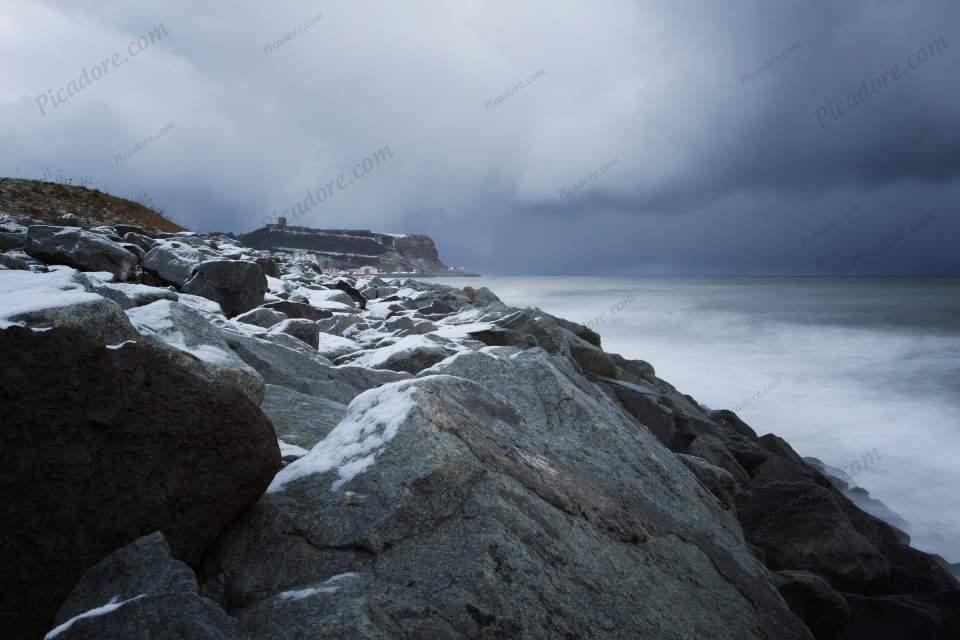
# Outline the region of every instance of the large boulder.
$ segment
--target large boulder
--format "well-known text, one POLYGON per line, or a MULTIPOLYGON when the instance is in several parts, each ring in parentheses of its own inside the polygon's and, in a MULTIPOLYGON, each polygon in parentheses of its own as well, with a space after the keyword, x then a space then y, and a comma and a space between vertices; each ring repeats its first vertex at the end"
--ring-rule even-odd
POLYGON ((181 287, 184 292, 205 297, 219 303, 225 315, 232 317, 251 310, 263 303, 267 287, 267 280, 261 268, 255 262, 244 260, 211 260, 199 264, 194 269, 194 275, 181 287))
POLYGON ((114 241, 95 233, 76 228, 44 225, 35 225, 28 228, 23 248, 30 256, 49 264, 61 264, 87 271, 103 271, 112 273, 118 280, 126 280, 138 264, 138 257, 114 241))
POLYGON ((312 348, 316 349, 318 345, 319 331, 316 322, 305 319, 286 319, 269 328, 269 334, 284 334, 296 338, 312 348))
POLYGON ((392 344, 375 349, 343 356, 334 362, 341 363, 348 363, 358 366, 376 369, 383 369, 414 374, 426 369, 452 355, 453 351, 426 337, 418 335, 412 335, 403 338, 392 344))
POLYGON ((0 488, 4 497, 0 526, 0 638, 39 638, 52 624, 56 611, 82 573, 105 556, 147 532, 163 530, 177 557, 194 565, 223 528, 258 499, 281 464, 273 427, 257 406, 236 389, 226 385, 206 382, 144 344, 128 344, 113 349, 75 330, 57 328, 40 333, 14 325, 0 332, 0 361, 17 365, 0 367, 0 403, 5 413, 0 438, 0 488))
POLYGON ((278 474, 264 498, 221 537, 203 568, 208 582, 222 585, 228 610, 247 622, 253 638, 304 638, 307 630, 338 628, 345 637, 516 638, 811 638, 805 626, 790 612, 745 544, 736 522, 671 453, 579 375, 568 362, 540 351, 506 351, 465 352, 433 368, 453 375, 430 375, 373 389, 354 399, 341 423, 304 456, 278 474))
POLYGON ((233 321, 252 325, 267 329, 282 321, 287 319, 287 315, 273 309, 259 307, 234 317, 233 321))
POLYGON ((773 574, 775 583, 779 591, 793 612, 805 622, 817 640, 836 640, 847 625, 851 614, 850 608, 846 600, 830 586, 828 582, 812 573, 805 571, 780 571, 773 574))
POLYGON ((143 268, 155 274, 165 281, 180 287, 191 277, 196 266, 205 261, 219 257, 218 253, 208 247, 200 245, 194 246, 183 239, 174 239, 158 240, 154 246, 148 250, 143 259, 143 268))
POLYGON ((216 603, 199 595, 196 578, 190 567, 174 558, 162 533, 156 532, 143 537, 112 553, 85 573, 57 614, 55 628, 45 637, 60 640, 101 640, 105 638, 121 638, 125 640, 152 640, 175 637, 180 640, 237 640, 248 637, 241 623, 227 615, 216 603))
POLYGON ((316 321, 333 317, 333 312, 329 310, 316 308, 307 303, 293 301, 281 300, 279 301, 274 301, 263 304, 263 308, 271 309, 282 313, 291 318, 303 318, 316 321))
POLYGON ((340 280, 336 283, 335 288, 345 293, 354 301, 359 305, 361 309, 366 309, 367 301, 366 297, 359 291, 349 283, 343 280, 340 280))
POLYGON ((138 339, 139 335, 117 303, 89 290, 91 279, 71 268, 58 268, 47 273, 36 273, 24 271, 0 272, 0 327, 7 323, 15 323, 41 330, 57 327, 73 328, 95 338, 104 344, 119 344, 125 341, 138 339))
POLYGON ((205 380, 224 382, 240 390, 257 405, 263 398, 264 381, 260 374, 247 364, 229 347, 224 334, 201 312, 182 302, 160 300, 150 304, 128 310, 127 315, 141 335, 142 339, 165 348, 160 353, 192 371, 205 380))

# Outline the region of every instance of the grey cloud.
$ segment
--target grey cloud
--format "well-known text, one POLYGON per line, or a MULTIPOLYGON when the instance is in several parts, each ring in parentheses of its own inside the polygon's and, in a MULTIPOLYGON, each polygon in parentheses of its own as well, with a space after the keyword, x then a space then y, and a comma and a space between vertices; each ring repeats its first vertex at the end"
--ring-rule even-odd
POLYGON ((7 11, 0 50, 9 61, 0 106, 1 174, 37 177, 47 168, 92 178, 102 189, 129 196, 143 193, 190 227, 244 232, 385 145, 396 159, 304 215, 304 224, 431 234, 448 262, 488 271, 553 273, 852 273, 850 260, 926 210, 942 212, 935 221, 863 267, 865 273, 958 273, 960 261, 948 238, 957 237, 957 194, 960 86, 952 79, 960 53, 960 7, 948 2, 911 4, 858 1, 823 5, 746 2, 733 7, 701 2, 494 2, 481 4, 341 2, 310 6, 294 1, 233 3, 229 11, 209 0, 151 5, 122 1, 79 7, 77 3, 15 0, 7 11), (37 112, 36 98, 162 22, 170 36, 44 117, 37 112), (816 113, 942 35, 950 46, 840 119, 822 127, 816 113), (809 247, 802 238, 858 202, 865 213, 809 247), (172 121, 176 131, 118 164, 113 158, 172 121), (541 69, 543 76, 489 110, 484 103, 541 69), (563 201, 557 195, 615 158, 618 164, 563 201), (265 56, 263 47, 322 12, 323 18, 265 56), (741 79, 798 41, 802 45, 746 82, 741 79))

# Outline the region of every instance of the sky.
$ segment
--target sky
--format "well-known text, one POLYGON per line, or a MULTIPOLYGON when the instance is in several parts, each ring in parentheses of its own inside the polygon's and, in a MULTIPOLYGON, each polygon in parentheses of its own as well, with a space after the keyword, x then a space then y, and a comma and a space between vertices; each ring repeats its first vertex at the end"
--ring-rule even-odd
POLYGON ((960 187, 960 5, 954 1, 847 0, 840 2, 699 1, 381 0, 177 2, 1 0, 0 53, 0 176, 71 180, 153 204, 191 230, 246 232, 285 212, 292 225, 430 234, 446 263, 493 274, 727 275, 957 275, 960 187))

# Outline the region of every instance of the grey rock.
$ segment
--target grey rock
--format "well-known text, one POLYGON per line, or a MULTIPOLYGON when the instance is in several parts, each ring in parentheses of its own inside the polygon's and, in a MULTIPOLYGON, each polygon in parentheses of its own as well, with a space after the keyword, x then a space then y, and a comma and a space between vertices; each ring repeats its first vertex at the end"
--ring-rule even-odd
POLYGON ((581 378, 570 365, 536 350, 511 355, 464 353, 441 366, 451 375, 427 376, 370 391, 354 400, 343 422, 306 456, 283 469, 264 498, 222 536, 204 566, 205 574, 223 581, 227 605, 251 625, 255 638, 301 637, 302 629, 342 622, 359 637, 507 638, 607 637, 612 638, 810 638, 807 630, 787 608, 744 543, 736 522, 669 451, 581 378), (310 593, 291 603, 280 595, 324 587, 332 577, 349 571, 360 575, 337 583, 337 591, 310 593), (348 435, 355 424, 368 425, 361 435, 348 435), (315 466, 331 458, 340 464, 315 466), (339 459, 338 444, 349 447, 339 459))
MULTIPOLYGON (((124 238, 129 233, 134 233, 148 238, 154 233, 149 230, 139 226, 124 224, 115 224, 113 226, 117 234, 124 238)), ((149 250, 148 246, 143 249, 149 250)))
POLYGON ((736 496, 739 491, 736 481, 730 473, 725 470, 710 463, 706 460, 698 456, 678 453, 678 457, 687 467, 721 503, 726 508, 733 511, 736 507, 736 496))
POLYGON ((264 274, 265 275, 270 277, 279 278, 281 274, 279 267, 273 258, 265 257, 259 257, 254 260, 261 268, 264 274))
POLYGON ((124 242, 120 242, 119 245, 137 257, 138 261, 142 261, 145 256, 145 251, 139 246, 135 244, 124 242))
POLYGON ((596 375, 613 378, 617 376, 618 370, 613 358, 597 347, 583 339, 567 332, 569 336, 567 347, 573 359, 583 370, 596 375))
POLYGON ((749 541, 765 551, 768 566, 774 570, 804 569, 828 579, 835 586, 842 585, 848 587, 882 581, 890 576, 890 563, 878 547, 882 542, 865 535, 847 515, 836 494, 824 487, 803 482, 773 482, 753 489, 738 500, 737 511, 749 541))
POLYGON ((12 253, 0 253, 0 265, 8 269, 15 270, 25 270, 23 271, 31 270, 29 264, 21 257, 12 253))
POLYGON ((322 439, 342 420, 346 410, 345 404, 331 400, 301 393, 288 388, 274 385, 267 385, 263 402, 261 408, 273 423, 277 436, 285 442, 309 449, 322 439))
POLYGON ((784 599, 796 615, 806 623, 817 640, 835 640, 847 625, 851 615, 850 607, 844 597, 838 593, 823 579, 807 571, 779 571, 773 573, 774 582, 784 599))
POLYGON ((212 601, 199 596, 196 579, 191 569, 173 557, 162 533, 156 532, 143 537, 112 553, 85 573, 57 615, 56 628, 50 633, 62 640, 76 640, 114 638, 153 640, 164 638, 175 638, 191 640, 234 640, 248 637, 241 623, 228 615, 212 601))
MULTIPOLYGON (((11 315, 8 319, 34 329, 45 329, 57 327, 75 329, 107 345, 113 345, 129 341, 140 340, 140 335, 128 319, 120 305, 102 296, 98 296, 87 300, 55 307, 49 307, 11 315)), ((39 278, 46 274, 38 274, 39 278)))
POLYGON ((212 382, 222 382, 238 389, 257 405, 262 401, 264 390, 264 381, 260 374, 238 357, 229 346, 224 333, 202 313, 180 302, 162 300, 146 305, 128 310, 127 315, 139 332, 138 338, 161 347, 160 353, 182 366, 190 369, 194 375, 212 382))
POLYGON ((318 345, 319 329, 315 321, 304 319, 286 319, 271 327, 268 331, 273 334, 280 333, 291 336, 314 348, 318 345))
POLYGON ((454 353, 452 349, 445 347, 437 342, 421 336, 409 336, 382 347, 361 352, 352 353, 333 360, 337 364, 352 364, 363 367, 416 374, 442 361, 454 353))
POLYGON ((62 264, 88 271, 106 271, 111 273, 119 280, 123 281, 127 279, 138 263, 138 257, 119 244, 101 236, 81 229, 43 225, 35 225, 28 228, 24 245, 25 251, 33 257, 49 264, 62 264))
POLYGON ((120 600, 129 600, 141 595, 156 595, 164 593, 197 593, 196 577, 189 566, 173 557, 165 537, 160 530, 140 538, 115 551, 86 571, 58 612, 54 622, 58 626, 81 614, 102 605, 115 597, 120 600))
POLYGON ((409 377, 407 374, 356 367, 335 367, 316 353, 311 354, 262 339, 237 333, 225 333, 224 338, 227 343, 240 358, 259 373, 267 384, 282 386, 306 394, 346 404, 361 392, 370 388, 409 377))
POLYGON ((145 255, 143 261, 144 269, 151 271, 164 280, 178 287, 183 286, 192 275, 196 266, 207 260, 216 258, 220 255, 204 245, 194 246, 188 243, 186 238, 174 236, 174 239, 159 240, 145 255))
POLYGON ((148 252, 158 244, 157 241, 140 233, 130 231, 124 234, 123 239, 125 243, 136 245, 145 252, 148 252))
POLYGON ((361 317, 355 314, 337 313, 328 318, 317 321, 317 326, 321 332, 339 336, 342 336, 344 331, 361 321, 361 317))
POLYGON ((282 321, 287 319, 286 314, 270 308, 259 307, 239 315, 234 318, 235 321, 265 328, 269 328, 282 321))
POLYGON ((442 317, 453 313, 457 310, 449 304, 440 300, 433 300, 426 304, 418 305, 418 311, 422 314, 431 317, 435 316, 442 317))
POLYGON ((0 251, 5 251, 13 249, 19 249, 24 246, 26 237, 26 231, 21 232, 0 232, 0 251))
POLYGON ((267 280, 260 267, 255 262, 243 260, 210 260, 195 266, 193 275, 182 287, 183 292, 205 297, 219 303, 225 315, 232 317, 253 309, 263 303, 267 287, 267 280))
POLYGON ((249 637, 239 621, 229 616, 211 600, 191 594, 177 593, 168 593, 152 596, 140 597, 127 601, 118 601, 122 606, 103 615, 79 619, 66 630, 55 636, 59 640, 101 640, 108 639, 139 640, 244 640, 249 637))
POLYGON ((163 300, 177 301, 179 296, 176 292, 169 289, 129 283, 108 283, 82 273, 77 273, 74 279, 88 291, 98 294, 116 303, 125 310, 163 300))
POLYGON ((334 317, 333 312, 325 309, 317 309, 304 302, 298 302, 290 300, 283 300, 266 303, 261 307, 275 310, 283 313, 290 318, 303 318, 316 321, 334 317))
POLYGON ((60 218, 60 222, 62 226, 73 227, 78 227, 82 226, 80 218, 76 215, 72 213, 64 213, 60 218))
POLYGON ((644 384, 636 384, 619 380, 603 380, 624 409, 646 427, 666 446, 672 450, 677 451, 676 434, 676 415, 668 398, 654 389, 644 384))

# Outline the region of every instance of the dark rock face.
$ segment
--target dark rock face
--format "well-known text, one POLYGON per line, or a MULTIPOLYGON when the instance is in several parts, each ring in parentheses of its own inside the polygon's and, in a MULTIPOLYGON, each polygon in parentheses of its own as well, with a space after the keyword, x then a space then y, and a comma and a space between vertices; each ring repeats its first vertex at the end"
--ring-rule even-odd
POLYGON ((337 289, 346 293, 359 305, 362 310, 366 309, 367 301, 366 297, 359 291, 349 283, 343 280, 339 280, 335 285, 337 289))
POLYGON ((248 637, 242 625, 228 615, 212 601, 199 596, 195 575, 187 565, 173 558, 163 534, 156 532, 141 538, 114 552, 88 570, 73 590, 56 617, 56 627, 51 633, 59 640, 101 640, 107 638, 150 640, 177 638, 181 640, 235 640, 248 637))
POLYGON ((259 265, 252 261, 238 260, 212 260, 201 263, 195 267, 193 275, 182 287, 182 292, 202 296, 219 303, 226 317, 232 317, 251 310, 263 303, 267 287, 266 277, 259 265))
POLYGON ((279 278, 281 274, 280 270, 276 262, 271 258, 262 257, 255 260, 255 261, 261 268, 266 276, 277 278, 279 278))
POLYGON ((129 277, 138 263, 138 257, 119 244, 97 234, 77 228, 42 225, 35 225, 28 228, 24 244, 25 251, 31 256, 49 264, 61 264, 89 271, 106 271, 111 273, 119 280, 124 281, 129 277))
POLYGON ((0 635, 5 638, 36 638, 51 627, 56 610, 83 572, 109 553, 151 530, 163 530, 180 559, 195 564, 223 527, 257 500, 281 464, 273 428, 262 412, 239 391, 228 386, 205 383, 147 347, 132 343, 112 350, 74 330, 56 328, 40 334, 17 326, 0 331, 0 360, 18 365, 0 368, 0 403, 5 413, 0 450, 0 484, 4 497, 0 534, 0 590, 3 594, 0 635))
POLYGON ((851 608, 853 618, 841 636, 839 640, 899 640, 907 638, 929 640, 954 640, 960 636, 960 591, 952 590, 933 594, 918 596, 901 596, 867 597, 851 594, 844 594, 851 608))
POLYGON ((607 390, 631 414, 676 453, 695 455, 728 472, 735 482, 736 512, 748 541, 776 575, 793 577, 781 586, 782 594, 819 637, 866 638, 884 625, 903 630, 916 620, 919 626, 931 629, 929 637, 952 637, 946 630, 960 609, 956 608, 957 581, 941 561, 906 545, 908 538, 904 533, 861 510, 834 483, 800 457, 783 439, 771 434, 760 437, 732 411, 706 411, 654 375, 653 369, 616 358, 619 380, 602 380, 607 390), (839 592, 850 604, 849 624, 844 632, 842 609, 823 587, 839 592), (879 614, 886 601, 891 605, 879 614))
POLYGON ((846 627, 851 615, 850 608, 846 600, 829 585, 826 581, 812 573, 805 571, 780 571, 773 574, 775 583, 779 591, 794 613, 806 623, 817 640, 835 640, 846 627))

